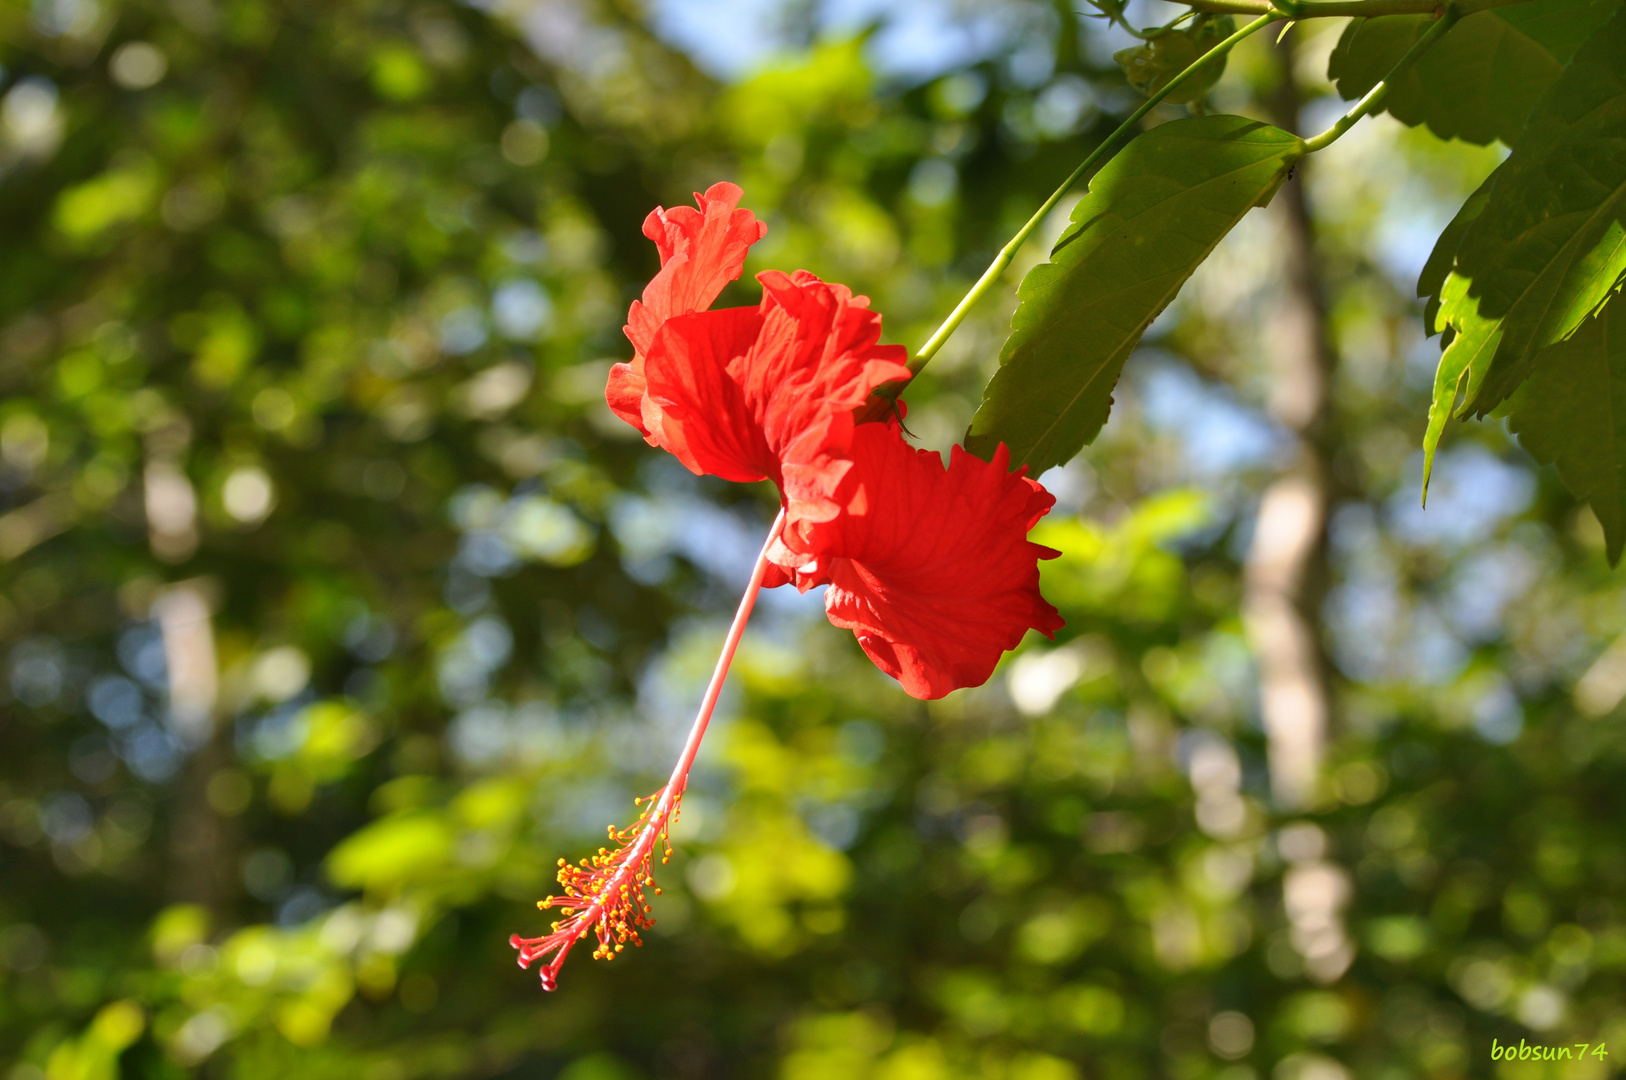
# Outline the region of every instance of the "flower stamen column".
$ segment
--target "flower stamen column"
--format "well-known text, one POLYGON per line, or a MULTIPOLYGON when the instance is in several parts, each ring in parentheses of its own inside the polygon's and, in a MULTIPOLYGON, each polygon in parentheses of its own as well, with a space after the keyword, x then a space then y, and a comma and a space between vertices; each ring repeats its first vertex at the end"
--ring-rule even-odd
POLYGON ((690 732, 667 784, 639 804, 650 803, 634 824, 626 829, 609 828, 609 837, 616 849, 603 848, 574 867, 561 858, 558 880, 566 895, 548 897, 537 904, 543 911, 556 907, 570 914, 553 924, 550 934, 528 939, 513 934, 509 943, 519 951, 518 962, 522 969, 551 955, 539 971, 543 989, 555 989, 559 970, 573 946, 591 931, 597 934, 594 958, 611 959, 629 943, 642 944, 638 931, 654 924, 643 890, 655 887, 649 864, 657 843, 667 844, 661 862, 669 860, 670 846, 666 843, 672 821, 676 818, 691 769, 767 571, 769 550, 778 538, 786 519, 782 509, 770 530, 757 559, 690 732))

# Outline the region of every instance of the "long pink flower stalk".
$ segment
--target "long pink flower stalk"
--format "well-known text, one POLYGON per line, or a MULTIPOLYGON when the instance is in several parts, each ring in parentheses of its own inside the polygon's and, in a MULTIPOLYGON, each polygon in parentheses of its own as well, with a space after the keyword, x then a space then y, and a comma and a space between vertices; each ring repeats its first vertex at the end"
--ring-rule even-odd
POLYGON ((509 943, 519 951, 518 962, 522 968, 550 956, 539 972, 543 989, 555 989, 559 971, 573 946, 591 931, 598 936, 593 958, 613 959, 627 944, 642 945, 639 933, 654 922, 643 890, 655 887, 649 863, 658 843, 664 845, 661 863, 668 863, 671 851, 668 839, 671 823, 676 819, 691 769, 767 571, 769 550, 782 530, 786 515, 782 509, 763 544, 689 735, 667 783, 651 796, 635 800, 635 805, 649 804, 634 824, 622 830, 611 826, 607 834, 615 849, 603 847, 574 867, 561 857, 558 879, 566 894, 542 899, 537 906, 544 911, 556 907, 569 914, 553 923, 550 934, 528 939, 513 934, 509 943))

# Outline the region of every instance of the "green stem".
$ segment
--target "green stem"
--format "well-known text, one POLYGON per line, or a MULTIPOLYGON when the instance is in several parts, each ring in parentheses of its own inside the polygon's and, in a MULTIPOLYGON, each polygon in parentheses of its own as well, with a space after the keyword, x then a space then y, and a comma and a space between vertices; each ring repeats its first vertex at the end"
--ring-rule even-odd
POLYGON ((1395 79, 1407 72, 1427 50, 1457 22, 1460 16, 1454 7, 1448 7, 1443 14, 1413 45, 1386 75, 1341 118, 1325 131, 1305 141, 1307 152, 1319 151, 1337 140, 1363 117, 1374 111, 1386 98, 1395 79))
MULTIPOLYGON (((1235 45, 1280 16, 1275 12, 1262 15, 1216 45, 1154 94, 1112 133, 1092 151, 999 252, 991 264, 951 313, 908 363, 911 373, 918 373, 941 348, 978 300, 991 289, 1011 263, 1022 245, 1072 186, 1113 150, 1120 138, 1127 133, 1166 96, 1190 79, 1204 64, 1228 53, 1235 45)), ((904 384, 899 383, 883 389, 895 397, 904 384)))

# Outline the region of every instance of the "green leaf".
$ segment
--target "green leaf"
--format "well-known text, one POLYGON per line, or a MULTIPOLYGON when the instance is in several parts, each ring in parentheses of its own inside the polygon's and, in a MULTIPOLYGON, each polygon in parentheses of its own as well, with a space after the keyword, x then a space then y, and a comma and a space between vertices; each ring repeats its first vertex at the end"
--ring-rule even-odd
POLYGON ((1527 451, 1543 464, 1555 464, 1567 489, 1589 502, 1604 531, 1609 562, 1618 565, 1626 539, 1626 305, 1617 299, 1583 324, 1572 337, 1545 350, 1532 374, 1511 400, 1509 425, 1527 451))
POLYGON ((1432 472, 1432 463, 1447 421, 1456 411, 1463 391, 1468 353, 1453 349, 1457 343, 1454 339, 1447 345, 1437 369, 1424 438, 1424 468, 1421 499, 1425 506, 1432 472))
POLYGON ((1626 22, 1624 10, 1588 40, 1533 113, 1525 139, 1500 169, 1478 216, 1466 224, 1450 272, 1440 289, 1439 318, 1452 332, 1440 361, 1425 442, 1425 479, 1447 415, 1488 414, 1527 376, 1538 352, 1570 335, 1606 298, 1626 272, 1626 22))
MULTIPOLYGON (((1491 192, 1506 163, 1491 173, 1467 199, 1454 218, 1442 232, 1421 273, 1417 288, 1418 297, 1427 297, 1424 314, 1425 332, 1430 335, 1444 331, 1443 348, 1449 349, 1455 338, 1455 328, 1438 325, 1443 287, 1450 273, 1463 238, 1488 203, 1491 192)), ((1446 364, 1444 356, 1437 370, 1424 439, 1425 459, 1422 497, 1425 505, 1434 455, 1446 423, 1456 408, 1469 355, 1459 349, 1446 364)))
POLYGON ((1069 459, 1096 436, 1110 413, 1112 391, 1125 360, 1149 325, 1169 303, 1192 272, 1251 207, 1266 203, 1304 152, 1302 140, 1273 126, 1235 116, 1216 115, 1172 121, 1137 137, 1095 176, 1048 261, 1032 269, 1019 288, 1020 301, 995 375, 964 441, 968 450, 990 459, 1000 441, 1010 446, 1013 466, 1026 462, 1035 474, 1069 459))
POLYGON ((1424 316, 1425 333, 1432 335, 1440 330, 1437 321, 1441 300, 1441 290, 1453 267, 1457 250, 1470 225, 1477 219, 1488 201, 1491 190, 1501 172, 1498 166, 1466 200, 1452 220, 1443 230, 1422 270, 1417 287, 1417 296, 1427 299, 1424 316))
MULTIPOLYGON (((1393 84, 1383 107, 1408 126, 1424 124, 1438 136, 1483 144, 1496 140, 1513 146, 1531 111, 1589 35, 1621 9, 1620 0, 1545 0, 1484 11, 1468 16, 1393 84)), ((1346 28, 1329 61, 1328 74, 1345 100, 1359 98, 1379 82, 1434 20, 1431 15, 1398 15, 1353 20, 1346 28)))

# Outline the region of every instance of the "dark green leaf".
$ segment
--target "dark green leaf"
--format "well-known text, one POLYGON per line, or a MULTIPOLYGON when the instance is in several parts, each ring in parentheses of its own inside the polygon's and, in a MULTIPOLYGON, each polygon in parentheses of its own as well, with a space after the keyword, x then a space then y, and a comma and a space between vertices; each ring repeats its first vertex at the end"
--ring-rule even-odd
POLYGON ((1454 332, 1441 358, 1424 446, 1426 476, 1447 414, 1490 413, 1528 375, 1535 356, 1546 347, 1569 336, 1600 305, 1626 271, 1626 97, 1626 14, 1625 10, 1593 34, 1533 113, 1525 139, 1500 169, 1479 216, 1466 225, 1451 271, 1441 287, 1439 319, 1454 332))
POLYGON ((1011 448, 1012 464, 1028 463, 1035 474, 1069 459, 1096 436, 1109 415, 1112 391, 1124 362, 1144 332, 1206 256, 1251 207, 1267 202, 1304 151, 1300 139, 1271 125, 1224 115, 1179 120, 1158 127, 1135 139, 1095 177, 1048 261, 1034 268, 1021 283, 1012 332, 964 443, 969 450, 988 459, 1002 440, 1011 448))
POLYGON ((1527 451, 1542 462, 1555 464, 1564 483, 1576 496, 1588 500, 1604 530, 1609 562, 1618 565, 1626 539, 1626 306, 1617 300, 1583 323, 1571 338, 1544 350, 1530 378, 1519 389, 1511 401, 1509 425, 1527 451))
MULTIPOLYGON (((1394 83, 1384 107, 1407 125, 1426 124, 1436 135, 1482 144, 1497 140, 1512 146, 1522 130, 1527 116, 1579 47, 1593 31, 1621 9, 1620 0, 1543 0, 1480 12, 1467 17, 1394 83)), ((1402 15, 1352 20, 1330 58, 1328 73, 1345 99, 1357 99, 1378 83, 1433 21, 1431 15, 1402 15)))
POLYGON ((1500 17, 1532 40, 1545 47, 1561 65, 1567 65, 1585 42, 1621 8, 1620 0, 1542 0, 1534 3, 1520 3, 1493 9, 1500 17))

